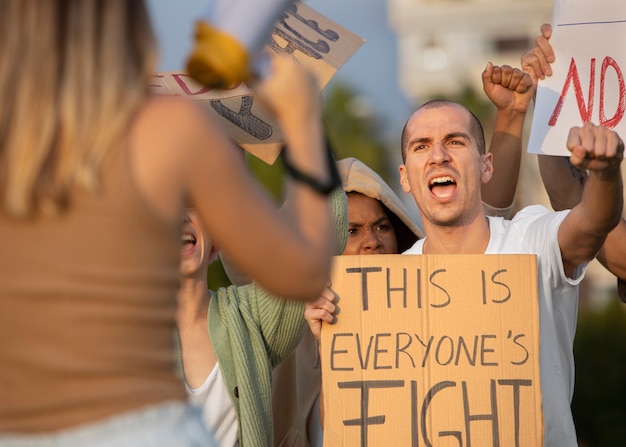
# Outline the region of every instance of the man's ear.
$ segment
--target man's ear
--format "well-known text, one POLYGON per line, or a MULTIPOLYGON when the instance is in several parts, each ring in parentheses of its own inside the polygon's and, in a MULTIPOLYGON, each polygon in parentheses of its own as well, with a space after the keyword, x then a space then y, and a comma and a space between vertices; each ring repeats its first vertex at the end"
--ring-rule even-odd
POLYGON ((487 153, 481 156, 481 162, 482 167, 481 174, 481 179, 482 183, 487 183, 491 180, 493 173, 493 153, 487 153))
POLYGON ((405 165, 401 164, 400 166, 399 164, 400 183, 404 192, 410 194, 411 190, 407 176, 407 170, 405 165))

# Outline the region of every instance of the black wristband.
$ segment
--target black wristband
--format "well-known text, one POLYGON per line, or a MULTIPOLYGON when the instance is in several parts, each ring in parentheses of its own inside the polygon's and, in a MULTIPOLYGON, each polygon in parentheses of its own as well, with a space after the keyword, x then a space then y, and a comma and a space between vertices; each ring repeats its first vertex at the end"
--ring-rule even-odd
POLYGON ((341 185, 341 180, 329 144, 326 144, 326 149, 327 163, 330 176, 329 182, 325 184, 317 180, 305 173, 297 169, 294 165, 289 162, 286 153, 287 151, 285 147, 281 152, 281 159, 286 171, 293 179, 305 184, 318 193, 325 196, 329 195, 335 188, 341 185))

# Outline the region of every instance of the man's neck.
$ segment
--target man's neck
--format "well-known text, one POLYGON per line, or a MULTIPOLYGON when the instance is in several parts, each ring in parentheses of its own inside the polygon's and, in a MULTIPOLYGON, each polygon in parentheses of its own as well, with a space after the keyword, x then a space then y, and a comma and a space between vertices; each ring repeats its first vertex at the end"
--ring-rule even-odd
POLYGON ((475 219, 461 226, 444 226, 433 224, 429 222, 424 222, 424 227, 426 238, 423 248, 423 254, 483 254, 487 248, 490 238, 490 229, 487 217, 481 212, 475 219))

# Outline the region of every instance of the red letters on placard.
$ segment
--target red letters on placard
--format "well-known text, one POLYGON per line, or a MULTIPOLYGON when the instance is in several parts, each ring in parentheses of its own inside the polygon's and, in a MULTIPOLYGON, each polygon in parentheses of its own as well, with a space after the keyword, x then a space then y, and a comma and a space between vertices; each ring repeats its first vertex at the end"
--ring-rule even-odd
POLYGON ((614 128, 623 118, 626 107, 626 101, 624 77, 619 67, 613 58, 605 57, 602 65, 600 85, 600 107, 599 116, 601 124, 609 128, 614 128), (609 66, 613 68, 617 76, 619 90, 618 103, 616 111, 613 117, 607 119, 605 115, 604 105, 605 93, 605 83, 606 71, 609 66))
MULTIPOLYGON (((600 103, 598 115, 598 120, 599 124, 609 128, 615 128, 621 121, 626 110, 626 90, 623 73, 614 59, 608 56, 602 62, 600 77, 600 103), (618 101, 615 113, 611 117, 607 117, 605 112, 606 78, 607 72, 609 68, 613 69, 617 77, 617 81, 619 89, 618 101)), ((596 59, 592 58, 590 62, 590 71, 587 103, 585 104, 579 73, 577 68, 576 61, 572 57, 563 88, 558 101, 548 122, 548 126, 555 126, 558 120, 560 114, 567 94, 571 84, 573 87, 575 97, 582 122, 591 122, 594 111, 595 81, 596 77, 596 59)))
POLYGON ((593 109, 595 78, 595 58, 591 59, 590 74, 590 82, 587 107, 585 107, 583 95, 578 72, 575 60, 572 58, 566 79, 561 93, 552 115, 548 123, 551 126, 555 126, 564 103, 565 97, 571 83, 573 83, 574 92, 580 114, 583 122, 587 122, 591 120, 591 114, 593 109))
MULTIPOLYGON (((193 79, 188 74, 184 73, 174 73, 171 75, 183 92, 188 96, 201 95, 207 93, 213 89, 209 87, 205 87, 198 85, 193 82, 188 82, 193 79), (191 89, 195 89, 195 91, 191 89)), ((236 83, 232 85, 222 89, 224 90, 233 90, 239 87, 241 83, 236 83)))

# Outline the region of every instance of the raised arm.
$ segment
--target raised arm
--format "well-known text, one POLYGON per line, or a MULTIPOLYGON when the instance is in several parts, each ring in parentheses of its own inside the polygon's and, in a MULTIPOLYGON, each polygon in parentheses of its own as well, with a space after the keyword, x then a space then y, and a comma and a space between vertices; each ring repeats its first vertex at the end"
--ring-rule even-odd
MULTIPOLYGON (((600 251, 597 258, 605 268, 620 279, 626 282, 626 220, 622 217, 617 225, 608 235, 605 242, 600 251)), ((626 289, 620 292, 620 299, 626 303, 626 289)))
MULTIPOLYGON (((587 172, 572 166, 568 158, 562 157, 539 155, 539 166, 542 179, 554 210, 573 209, 581 200, 585 182, 588 176, 587 172)), ((617 225, 607 236, 606 240, 597 256, 598 261, 613 274, 619 278, 626 279, 626 220, 622 217, 617 225)), ((626 301, 626 296, 620 296, 621 301, 626 301)))
POLYGON ((588 176, 587 172, 572 165, 568 157, 564 157, 544 155, 538 155, 538 161, 540 173, 543 183, 550 200, 552 208, 556 210, 570 209, 577 205, 581 200, 584 183, 588 176))
POLYGON ((560 226, 558 236, 564 266, 567 274, 571 275, 575 267, 594 258, 602 246, 608 233, 620 223, 623 204, 622 181, 620 167, 623 157, 624 145, 618 134, 602 126, 586 123, 581 127, 573 127, 568 136, 567 147, 571 154, 570 161, 574 167, 588 170, 589 174, 584 186, 580 203, 575 206, 560 226))
POLYGON ((524 122, 529 105, 533 95, 531 78, 518 69, 507 66, 495 66, 490 62, 483 72, 482 78, 484 91, 497 109, 495 127, 489 150, 493 155, 494 174, 491 180, 482 186, 482 201, 494 208, 509 208, 513 203, 519 175, 522 149, 522 139, 524 122))
MULTIPOLYGON (((320 193, 309 184, 285 174, 285 199, 291 206, 288 213, 280 213, 274 203, 260 191, 257 184, 231 178, 228 171, 220 163, 211 170, 219 178, 220 190, 230 194, 219 194, 213 189, 209 194, 215 194, 220 202, 205 208, 200 203, 207 201, 207 164, 193 163, 194 175, 189 178, 189 190, 208 231, 227 255, 246 273, 264 288, 275 295, 303 299, 315 299, 326 284, 329 275, 334 242, 328 195, 320 193)), ((319 93, 314 77, 292 58, 277 56, 272 59, 271 74, 255 87, 255 100, 260 100, 276 117, 287 144, 286 157, 294 167, 319 183, 327 185, 331 183, 331 162, 324 144, 319 93)), ((235 178, 250 177, 242 162, 237 165, 245 171, 235 178)), ((210 144, 201 149, 206 152, 213 152, 210 144)))

